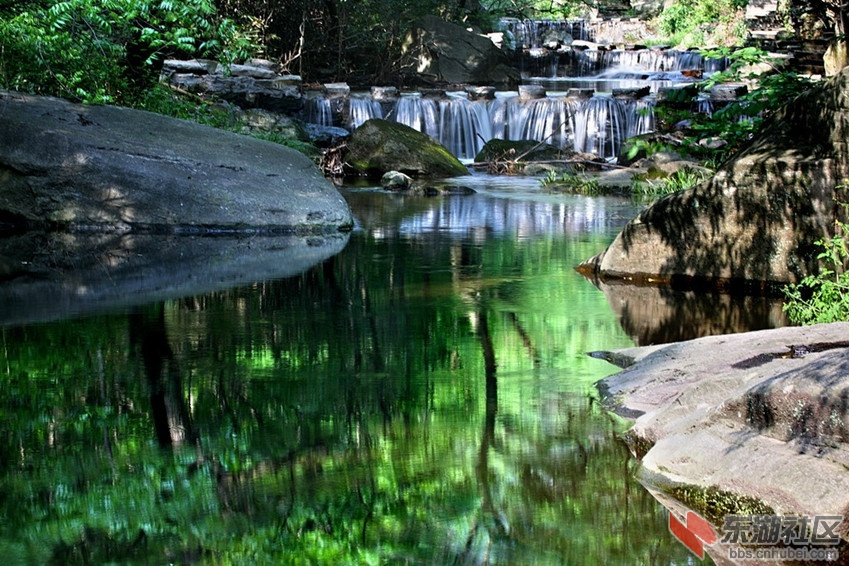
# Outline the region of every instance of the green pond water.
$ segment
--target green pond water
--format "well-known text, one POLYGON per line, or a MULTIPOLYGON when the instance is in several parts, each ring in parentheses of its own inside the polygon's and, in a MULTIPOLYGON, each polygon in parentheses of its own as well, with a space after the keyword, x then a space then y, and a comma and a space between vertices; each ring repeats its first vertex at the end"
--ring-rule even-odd
POLYGON ((602 250, 640 206, 627 200, 543 194, 533 186, 502 180, 480 185, 476 196, 426 199, 401 197, 373 190, 345 189, 359 224, 340 253, 297 275, 139 304, 108 305, 60 320, 3 326, 0 359, 0 551, 5 563, 422 564, 688 564, 694 559, 667 529, 667 512, 634 478, 638 465, 620 439, 629 424, 601 409, 594 383, 616 369, 586 352, 634 345, 605 294, 574 271, 574 265, 602 250))

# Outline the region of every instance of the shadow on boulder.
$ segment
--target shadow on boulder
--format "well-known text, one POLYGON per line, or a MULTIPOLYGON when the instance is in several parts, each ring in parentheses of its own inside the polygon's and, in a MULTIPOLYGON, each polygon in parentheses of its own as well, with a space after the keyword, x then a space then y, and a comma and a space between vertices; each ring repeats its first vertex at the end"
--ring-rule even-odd
POLYGON ((791 102, 773 117, 747 147, 723 166, 711 180, 693 189, 673 194, 656 201, 628 224, 606 250, 578 267, 580 272, 599 278, 662 283, 705 281, 749 290, 795 282, 818 269, 818 240, 831 235, 835 221, 846 217, 839 203, 846 201, 845 181, 849 175, 849 149, 845 124, 849 123, 849 68, 822 86, 811 90, 791 102))

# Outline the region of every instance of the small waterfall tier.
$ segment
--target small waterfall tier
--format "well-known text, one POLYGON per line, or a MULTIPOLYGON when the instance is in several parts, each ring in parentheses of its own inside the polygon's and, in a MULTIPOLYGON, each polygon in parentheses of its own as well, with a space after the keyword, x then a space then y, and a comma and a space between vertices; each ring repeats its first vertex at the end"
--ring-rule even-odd
MULTIPOLYGON (((393 87, 372 87, 371 92, 351 93, 338 84, 326 85, 323 93, 308 93, 303 116, 305 121, 352 130, 372 117, 397 121, 429 135, 444 145, 461 160, 472 160, 490 139, 533 140, 581 152, 592 153, 609 160, 614 159, 626 138, 654 131, 654 103, 664 92, 725 68, 726 61, 705 58, 699 51, 686 51, 655 47, 614 48, 596 42, 597 36, 606 33, 599 22, 503 19, 500 23, 499 41, 520 68, 524 83, 515 92, 497 92, 492 87, 469 87, 454 91, 399 92, 393 87)), ((705 97, 693 100, 693 112, 712 112, 711 100, 705 97)))
POLYGON ((536 85, 523 85, 517 91, 497 92, 493 88, 471 87, 463 91, 398 93, 391 88, 373 89, 371 93, 346 93, 340 96, 327 93, 308 93, 303 116, 305 121, 328 126, 340 126, 352 130, 370 118, 381 118, 402 123, 429 135, 444 145, 461 160, 472 160, 489 140, 496 139, 541 141, 562 148, 595 154, 606 159, 615 158, 623 141, 629 137, 652 131, 654 100, 647 89, 598 94, 589 90, 573 89, 566 92, 546 92, 544 88, 536 85))
MULTIPOLYGON (((662 80, 680 80, 684 77, 708 75, 727 67, 727 60, 707 58, 698 51, 636 46, 625 48, 622 38, 612 38, 611 29, 628 29, 629 22, 528 20, 505 18, 498 23, 503 35, 509 37, 515 58, 523 79, 534 78, 571 78, 604 75, 608 80, 621 73, 623 79, 662 80)), ((630 21, 631 25, 643 25, 630 21)))

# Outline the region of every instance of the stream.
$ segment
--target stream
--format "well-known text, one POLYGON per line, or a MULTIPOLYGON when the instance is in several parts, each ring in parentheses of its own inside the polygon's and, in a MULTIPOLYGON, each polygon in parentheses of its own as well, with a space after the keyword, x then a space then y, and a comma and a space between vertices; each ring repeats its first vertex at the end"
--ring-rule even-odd
POLYGON ((310 242, 275 253, 272 239, 239 240, 236 253, 214 256, 216 248, 234 245, 227 239, 198 239, 200 249, 178 252, 172 240, 143 248, 122 239, 121 254, 100 254, 85 276, 66 265, 61 273, 3 279, 0 299, 19 307, 3 324, 0 354, 0 463, 0 553, 11 563, 294 563, 686 564, 693 557, 668 531, 666 510, 634 478, 639 465, 620 439, 630 424, 601 409, 594 383, 617 369, 586 353, 710 333, 782 325, 777 302, 645 290, 599 289, 574 271, 574 265, 602 250, 643 204, 626 199, 549 194, 533 179, 479 177, 463 180, 479 192, 467 197, 424 198, 390 194, 371 187, 342 189, 358 221, 348 240, 328 250, 317 238, 312 268, 302 257, 310 242), (247 270, 253 252, 264 269, 247 270), (96 282, 119 289, 121 293, 99 291, 96 282), (153 249, 170 250, 158 261, 153 249))

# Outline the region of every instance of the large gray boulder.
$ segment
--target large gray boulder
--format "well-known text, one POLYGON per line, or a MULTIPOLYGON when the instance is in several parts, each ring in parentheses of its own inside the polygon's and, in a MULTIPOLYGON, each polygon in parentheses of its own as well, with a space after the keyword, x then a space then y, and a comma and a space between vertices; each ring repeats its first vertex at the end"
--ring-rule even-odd
POLYGON ((794 282, 817 269, 817 255, 821 249, 814 243, 833 232, 835 219, 845 217, 839 201, 846 202, 845 179, 849 178, 849 69, 845 69, 822 86, 812 90, 789 103, 742 152, 722 167, 710 181, 694 189, 671 195, 655 202, 627 225, 607 250, 585 263, 580 269, 585 273, 593 273, 603 279, 649 280, 664 282, 679 280, 705 280, 725 282, 794 282))
POLYGON ((76 105, 63 100, 0 91, 0 218, 1 222, 26 226, 69 229, 165 232, 303 232, 334 231, 352 227, 352 214, 346 202, 308 157, 281 145, 151 113, 117 107, 76 105))
POLYGON ((493 85, 510 88, 518 84, 520 78, 517 70, 512 66, 508 56, 487 37, 471 32, 456 24, 447 22, 435 16, 426 16, 416 23, 404 43, 405 68, 415 69, 413 80, 421 84, 451 83, 460 84, 493 85))
POLYGON ((442 145, 427 135, 403 124, 380 119, 371 119, 353 131, 347 144, 347 154, 345 158, 347 165, 357 173, 377 178, 390 171, 397 171, 413 177, 450 177, 468 175, 468 169, 442 145))
MULTIPOLYGON (((596 354, 627 368, 599 383, 607 407, 635 421, 627 439, 631 448, 642 460, 641 479, 662 491, 671 494, 706 490, 709 495, 695 511, 720 515, 741 512, 734 503, 751 499, 782 515, 845 515, 849 505, 849 433, 849 409, 845 400, 849 394, 849 322, 700 338, 696 340, 596 354), (712 499, 710 494, 732 494, 712 499)), ((839 531, 847 539, 845 523, 839 531)))

